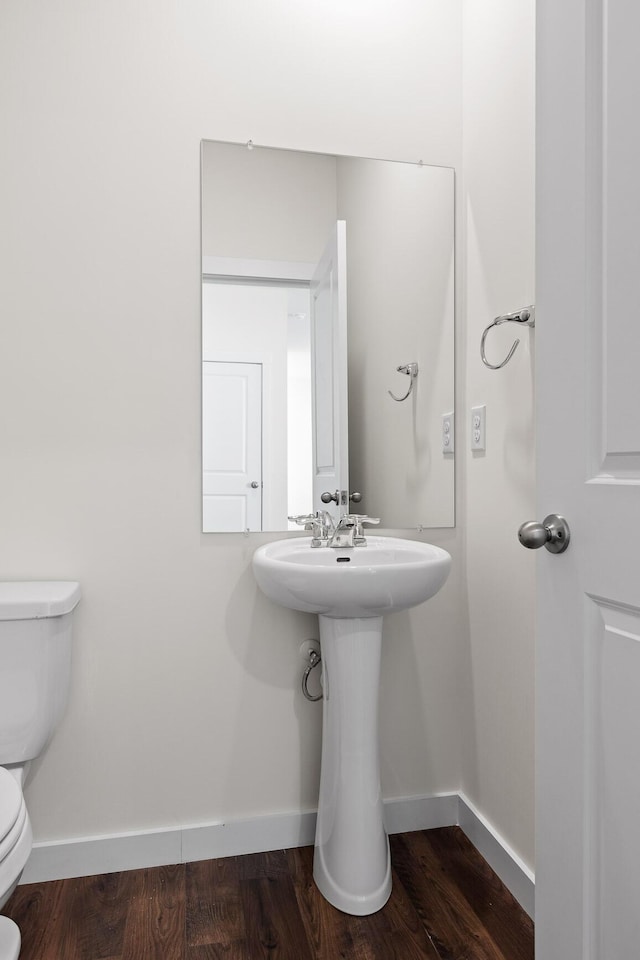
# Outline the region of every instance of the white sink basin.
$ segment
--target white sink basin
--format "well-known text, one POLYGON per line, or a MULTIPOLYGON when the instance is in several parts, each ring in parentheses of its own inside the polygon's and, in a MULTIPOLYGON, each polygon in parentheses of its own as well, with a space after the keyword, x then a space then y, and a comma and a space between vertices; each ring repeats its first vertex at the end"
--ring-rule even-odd
POLYGON ((271 542, 257 549, 253 558, 254 575, 261 589, 269 598, 282 605, 296 610, 338 618, 364 618, 380 616, 420 604, 434 595, 446 581, 451 565, 451 556, 444 550, 431 544, 391 537, 367 536, 367 546, 350 548, 311 547, 311 538, 295 538, 271 542))

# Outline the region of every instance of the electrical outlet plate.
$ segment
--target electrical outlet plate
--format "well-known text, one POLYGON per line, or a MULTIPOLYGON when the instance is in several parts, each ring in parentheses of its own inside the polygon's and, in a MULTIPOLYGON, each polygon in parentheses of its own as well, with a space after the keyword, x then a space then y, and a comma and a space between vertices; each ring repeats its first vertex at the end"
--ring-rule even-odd
POLYGON ((455 450, 454 421, 454 415, 452 411, 451 413, 447 413, 442 416, 442 450, 443 454, 453 454, 455 450))
POLYGON ((486 405, 479 405, 471 408, 470 443, 472 451, 486 451, 486 405))

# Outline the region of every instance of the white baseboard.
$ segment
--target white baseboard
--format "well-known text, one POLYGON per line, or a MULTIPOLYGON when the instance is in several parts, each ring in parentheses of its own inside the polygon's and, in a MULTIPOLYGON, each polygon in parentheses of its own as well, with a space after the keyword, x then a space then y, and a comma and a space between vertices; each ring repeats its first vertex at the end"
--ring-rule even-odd
POLYGON ((492 826, 464 795, 459 795, 458 800, 458 824, 466 835, 530 917, 534 919, 535 895, 535 878, 533 873, 492 826))
MULTIPOLYGON (((114 835, 96 836, 35 844, 20 883, 37 882, 191 861, 283 849, 313 844, 315 835, 316 813, 312 812, 275 815, 218 823, 198 824, 179 827, 114 835)), ((458 795, 449 794, 426 797, 397 798, 385 801, 385 827, 390 834, 456 824, 458 795)))
MULTIPOLYGON (((41 843, 35 843, 21 879, 22 884, 98 874, 309 845, 314 843, 316 812, 273 815, 223 823, 187 825, 180 827, 41 843)), ((391 834, 455 825, 459 825, 528 913, 533 913, 533 875, 466 799, 455 793, 431 796, 388 799, 384 803, 386 830, 391 834)))

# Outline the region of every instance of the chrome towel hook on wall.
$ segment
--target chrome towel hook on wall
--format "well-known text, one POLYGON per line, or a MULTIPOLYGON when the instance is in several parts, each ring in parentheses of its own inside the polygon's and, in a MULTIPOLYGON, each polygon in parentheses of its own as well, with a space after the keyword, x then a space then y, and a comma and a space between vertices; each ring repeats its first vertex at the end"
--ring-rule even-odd
POLYGON ((419 370, 417 361, 409 364, 398 366, 396 371, 405 374, 411 377, 407 392, 404 396, 400 397, 395 396, 389 389, 388 393, 396 402, 401 402, 407 399, 411 394, 414 384, 417 379, 419 370))
POLYGON ((492 321, 483 332, 481 340, 480 351, 482 361, 488 368, 496 370, 505 366, 513 355, 520 341, 516 339, 505 358, 501 363, 493 364, 487 360, 485 352, 485 340, 490 329, 507 322, 514 322, 526 325, 530 327, 535 327, 535 308, 533 304, 513 313, 499 316, 492 321))

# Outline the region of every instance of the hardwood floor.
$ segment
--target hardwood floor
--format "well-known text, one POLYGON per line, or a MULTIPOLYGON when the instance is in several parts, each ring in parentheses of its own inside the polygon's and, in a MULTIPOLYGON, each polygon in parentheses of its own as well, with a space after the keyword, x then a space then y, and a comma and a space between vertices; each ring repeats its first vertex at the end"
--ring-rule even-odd
POLYGON ((386 906, 373 916, 358 918, 341 913, 325 902, 312 881, 312 847, 20 886, 3 910, 21 926, 23 941, 22 960, 314 960, 533 960, 533 924, 458 827, 392 836, 393 892, 386 906))

